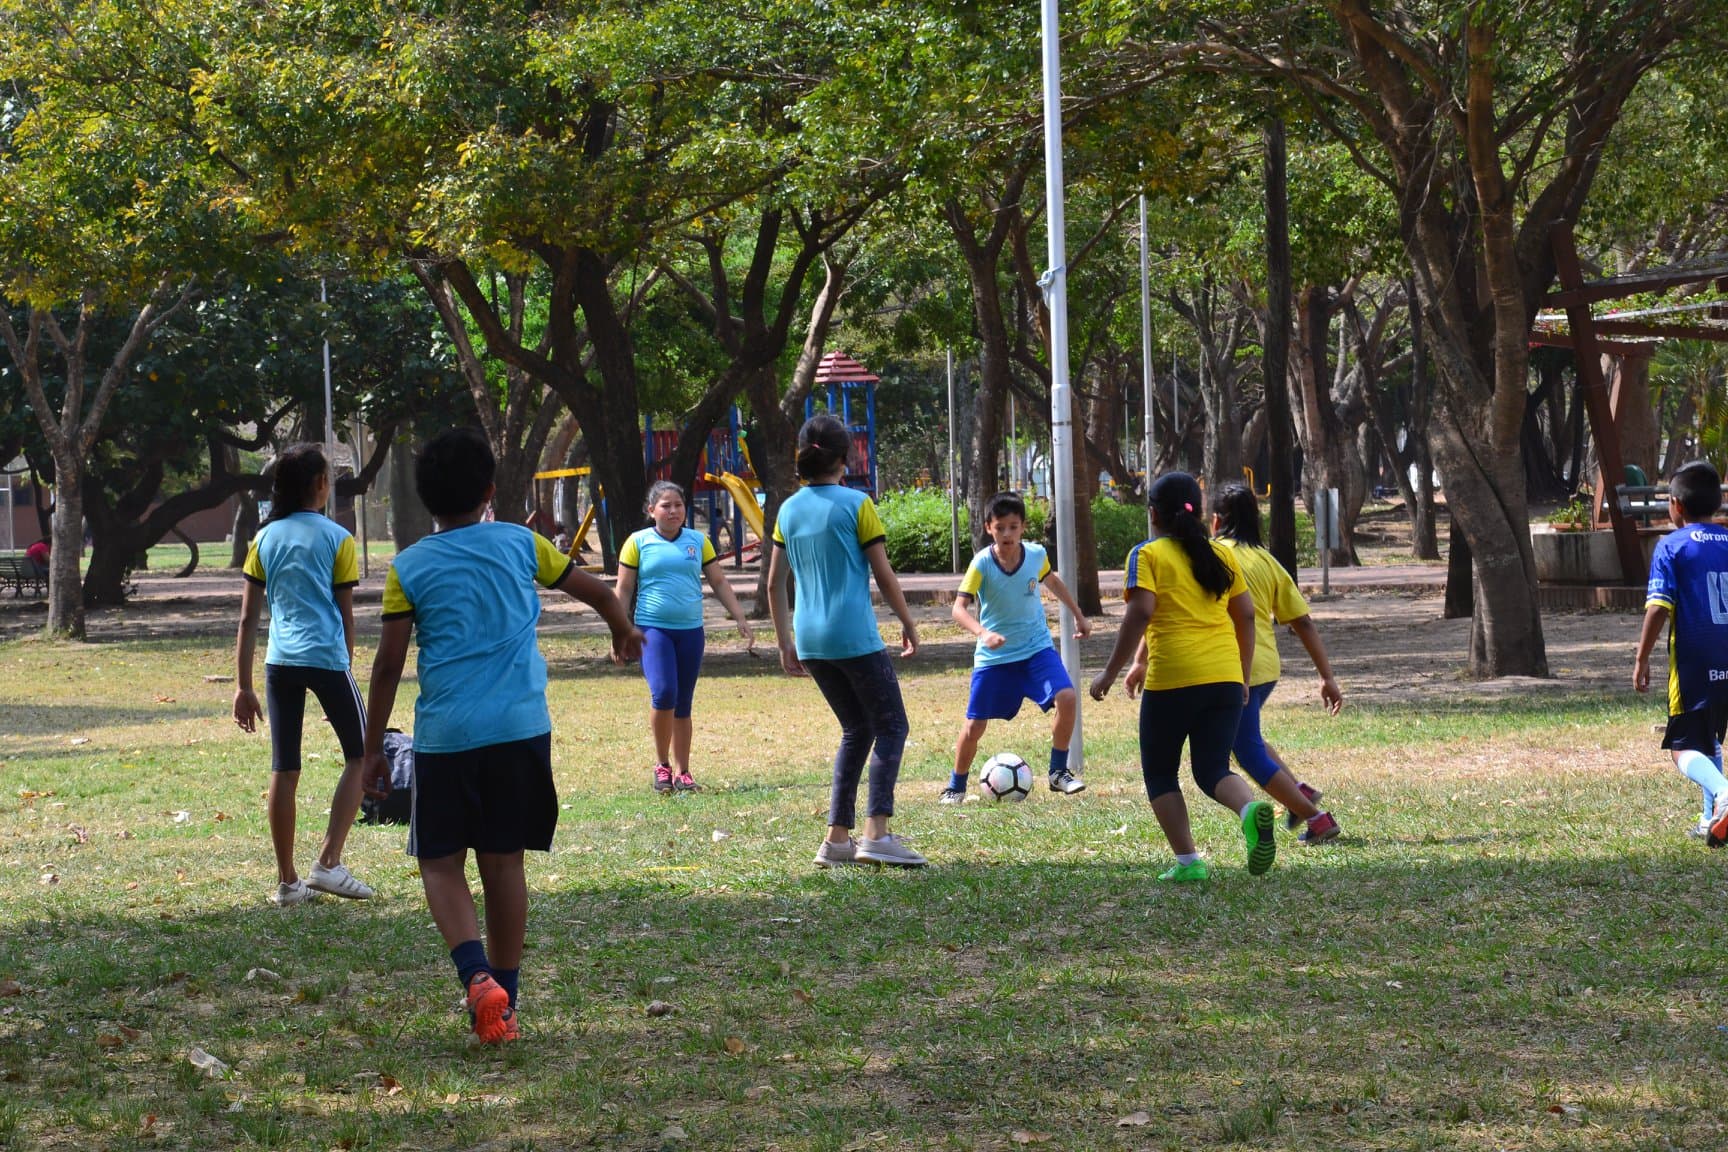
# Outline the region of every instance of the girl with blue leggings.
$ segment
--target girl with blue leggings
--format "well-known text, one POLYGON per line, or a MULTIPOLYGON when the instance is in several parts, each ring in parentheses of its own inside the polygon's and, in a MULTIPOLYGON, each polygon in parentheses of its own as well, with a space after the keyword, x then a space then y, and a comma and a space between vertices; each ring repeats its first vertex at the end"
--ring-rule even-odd
POLYGON ((650 692, 650 725, 656 753, 651 782, 657 794, 700 790, 690 771, 693 696, 705 648, 701 578, 705 575, 716 596, 734 619, 750 651, 754 651, 754 633, 719 564, 711 540, 685 525, 686 506, 683 489, 667 480, 651 485, 644 509, 654 524, 631 535, 620 551, 616 595, 644 634, 641 662, 650 692))
POLYGON ((1324 707, 1335 717, 1342 706, 1343 697, 1307 604, 1287 570, 1262 546, 1258 504, 1252 491, 1242 484, 1225 484, 1212 498, 1212 528, 1215 539, 1232 548, 1245 577, 1255 606, 1256 638, 1248 699, 1237 727, 1232 750, 1240 767, 1267 793, 1284 805, 1286 828, 1305 826, 1298 839, 1307 846, 1335 839, 1341 832, 1335 817, 1317 806, 1322 793, 1294 776, 1273 748, 1267 745, 1261 731, 1261 710, 1277 685, 1282 670, 1273 625, 1279 622, 1289 627, 1303 644, 1321 678, 1320 696, 1324 707))

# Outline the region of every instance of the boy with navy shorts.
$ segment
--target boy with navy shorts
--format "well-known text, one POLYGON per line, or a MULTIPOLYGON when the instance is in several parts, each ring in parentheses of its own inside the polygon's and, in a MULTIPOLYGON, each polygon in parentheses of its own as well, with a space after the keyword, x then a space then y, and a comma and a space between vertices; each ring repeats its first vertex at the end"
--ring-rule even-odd
POLYGON ((954 805, 965 801, 969 769, 991 719, 1012 720, 1028 698, 1046 712, 1055 710, 1048 775, 1050 789, 1066 796, 1081 792, 1086 785, 1068 769, 1068 751, 1076 716, 1076 693, 1052 640, 1039 586, 1046 586, 1076 618, 1076 638, 1089 636, 1090 624, 1050 562, 1043 546, 1024 541, 1026 514, 1024 502, 1015 492, 1000 492, 987 505, 986 526, 993 542, 974 556, 962 581, 950 615, 961 628, 977 637, 967 716, 956 742, 954 771, 939 801, 954 805), (977 617, 968 609, 976 601, 977 617))
POLYGON ((1708 815, 1700 820, 1708 845, 1721 848, 1728 840, 1728 780, 1722 772, 1721 743, 1728 724, 1728 530, 1712 521, 1722 502, 1719 473, 1706 462, 1694 462, 1679 469, 1670 483, 1669 513, 1676 528, 1657 544, 1650 565, 1646 611, 1635 657, 1634 688, 1640 693, 1649 691, 1651 652, 1666 622, 1669 626, 1668 719, 1662 743, 1681 772, 1704 790, 1708 815))
POLYGON ((547 669, 537 645, 540 586, 562 591, 598 610, 611 630, 613 661, 634 659, 643 640, 610 590, 526 526, 485 518, 494 494, 495 459, 484 436, 470 427, 445 432, 427 444, 416 463, 416 486, 439 531, 399 553, 385 581, 383 630, 373 668, 365 736, 365 778, 373 795, 390 789, 383 742, 411 635, 417 627, 419 694, 415 711, 415 774, 408 852, 417 858, 429 908, 457 970, 476 1037, 484 1044, 517 1039, 515 1007, 527 912, 523 850, 549 851, 559 812, 550 759, 551 725, 546 699, 547 669), (483 946, 465 867, 468 850, 474 850, 485 898, 487 935, 483 946))

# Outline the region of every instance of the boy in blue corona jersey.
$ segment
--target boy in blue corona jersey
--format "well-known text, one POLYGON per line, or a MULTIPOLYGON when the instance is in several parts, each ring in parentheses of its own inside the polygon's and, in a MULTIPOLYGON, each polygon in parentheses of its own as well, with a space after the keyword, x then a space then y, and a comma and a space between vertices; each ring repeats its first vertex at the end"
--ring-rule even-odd
POLYGON ((1068 753, 1076 718, 1076 691, 1052 642, 1039 586, 1045 586, 1076 618, 1076 638, 1089 636, 1090 625, 1040 545, 1024 542, 1026 505, 1015 492, 999 492, 987 505, 986 526, 993 542, 974 556, 963 578, 950 615, 959 626, 977 638, 966 718, 956 742, 954 770, 940 802, 954 805, 965 801, 969 770, 991 719, 1012 720, 1028 698, 1045 711, 1055 710, 1048 770, 1049 789, 1067 796, 1083 791, 1086 785, 1068 769, 1068 753), (968 609, 976 601, 976 619, 968 609))
POLYGON ((414 713, 415 774, 408 851, 418 859, 427 902, 462 983, 475 1035, 485 1044, 517 1039, 515 1008, 528 905, 523 850, 549 851, 559 812, 550 759, 551 725, 546 699, 547 669, 536 640, 540 586, 563 591, 597 610, 611 629, 614 662, 634 659, 643 640, 610 590, 527 527, 483 518, 494 495, 495 458, 480 432, 465 427, 441 434, 426 445, 416 463, 416 488, 439 530, 398 554, 385 582, 383 629, 373 669, 365 734, 366 779, 373 788, 389 788, 383 741, 413 630, 419 631, 419 695, 414 713), (486 945, 480 941, 478 918, 465 870, 467 851, 474 850, 486 903, 486 945))
POLYGON ((1640 693, 1649 691, 1651 651, 1669 621, 1668 721, 1662 743, 1682 773, 1703 788, 1708 812, 1707 843, 1714 848, 1728 843, 1728 782, 1721 769, 1721 741, 1728 723, 1728 531, 1711 520, 1722 503, 1719 475, 1709 463, 1695 462, 1678 469, 1670 484, 1669 513, 1676 528, 1657 544, 1650 565, 1646 610, 1635 658, 1634 687, 1640 693))

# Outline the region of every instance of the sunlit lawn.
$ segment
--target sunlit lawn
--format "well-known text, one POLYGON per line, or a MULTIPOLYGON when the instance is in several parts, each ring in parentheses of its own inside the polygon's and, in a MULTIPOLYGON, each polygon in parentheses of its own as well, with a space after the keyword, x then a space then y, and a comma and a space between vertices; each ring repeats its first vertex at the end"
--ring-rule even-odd
MULTIPOLYGON (((896 823, 936 865, 922 874, 814 870, 835 728, 816 691, 721 641, 697 698, 699 795, 662 799, 649 793, 639 677, 604 665, 594 638, 551 637, 555 755, 564 808, 555 853, 529 859, 533 893, 520 1044, 506 1051, 468 1049, 453 973, 425 911, 401 827, 355 829, 347 859, 381 890, 376 901, 277 910, 261 805, 269 745, 232 727, 229 641, 0 646, 0 980, 0 1130, 0 1146, 20 1148, 1017 1148, 1058 1148, 1707 1149, 1726 1144, 1723 880, 1727 860, 1681 835, 1697 795, 1654 754, 1649 702, 1592 696, 1354 707, 1334 722, 1290 701, 1270 709, 1268 728, 1345 824, 1341 843, 1306 851, 1281 832, 1279 866, 1250 879, 1230 819, 1190 791, 1213 882, 1175 891, 1152 880, 1169 861, 1132 769, 1133 708, 1119 696, 1086 711, 1089 792, 1066 801, 1041 790, 1021 807, 935 806, 965 695, 964 649, 950 637, 905 669, 912 732, 896 823), (232 1066, 229 1079, 208 1079, 188 1061, 196 1047, 232 1066)), ((305 867, 336 770, 335 746, 315 723, 302 793, 305 867)), ((1042 762, 1044 722, 1026 717, 986 741, 1042 762)))

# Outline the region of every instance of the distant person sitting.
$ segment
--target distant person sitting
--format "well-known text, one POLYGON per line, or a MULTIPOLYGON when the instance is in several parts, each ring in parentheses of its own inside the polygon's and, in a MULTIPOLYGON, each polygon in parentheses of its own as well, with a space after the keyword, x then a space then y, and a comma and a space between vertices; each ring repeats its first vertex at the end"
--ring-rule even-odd
POLYGON ((25 558, 27 563, 32 566, 33 574, 42 577, 47 577, 49 573, 49 565, 51 549, 51 541, 47 538, 42 538, 25 550, 25 558))

